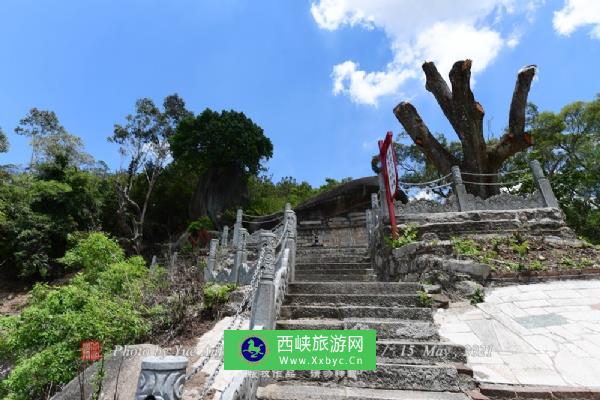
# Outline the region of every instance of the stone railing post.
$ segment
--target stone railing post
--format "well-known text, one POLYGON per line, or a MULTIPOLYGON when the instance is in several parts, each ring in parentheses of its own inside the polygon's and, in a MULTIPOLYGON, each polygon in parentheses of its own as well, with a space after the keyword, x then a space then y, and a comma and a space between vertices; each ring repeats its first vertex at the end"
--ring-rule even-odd
POLYGON ((378 196, 381 201, 379 205, 379 215, 381 220, 386 219, 384 218, 389 218, 389 212, 387 203, 388 202, 384 200, 387 198, 383 174, 379 172, 378 176, 379 188, 379 196, 378 196))
POLYGON ((178 254, 178 252, 174 252, 171 257, 170 260, 170 268, 172 269, 176 266, 178 254))
POLYGON ((276 235, 271 232, 261 232, 260 237, 260 248, 264 250, 264 255, 262 261, 262 265, 257 265, 257 268, 263 268, 262 276, 258 285, 251 311, 250 329, 254 329, 255 326, 261 326, 265 329, 274 329, 275 300, 274 273, 275 275, 275 248, 277 240, 276 235))
POLYGON ((377 225, 380 213, 379 210, 380 206, 379 203, 379 199, 377 193, 372 193, 371 196, 371 208, 373 212, 372 213, 372 225, 374 229, 377 225))
POLYGON ((235 250, 233 270, 232 271, 232 281, 237 285, 239 282, 239 272, 241 267, 244 260, 244 256, 246 243, 247 231, 245 228, 240 228, 239 230, 237 242, 234 245, 235 250))
POLYGON ((542 168, 538 160, 530 160, 530 166, 536 186, 542 196, 546 207, 559 208, 558 202, 554 194, 551 186, 549 180, 545 176, 543 172, 542 168))
POLYGON ((365 216, 367 232, 367 237, 369 245, 371 244, 372 240, 373 231, 372 218, 372 210, 368 209, 365 212, 365 216))
POLYGON ((284 224, 287 222, 287 237, 285 245, 284 243, 285 248, 289 249, 289 256, 288 260, 289 272, 289 281, 292 282, 295 280, 295 267, 296 245, 297 221, 295 212, 291 208, 291 206, 288 202, 285 207, 284 216, 285 219, 284 224))
POLYGON ((458 205, 459 211, 468 211, 472 208, 469 203, 467 194, 466 189, 463 183, 461 174, 459 166, 452 166, 451 170, 452 172, 453 185, 454 193, 456 197, 458 205))
POLYGON ((207 264, 204 275, 206 280, 212 279, 216 264, 216 258, 218 249, 219 239, 211 239, 209 246, 209 252, 207 264))
POLYGON ((228 226, 224 226, 221 238, 221 247, 227 247, 228 243, 229 228, 228 226))
POLYGON ((183 393, 183 388, 188 360, 186 357, 178 356, 165 356, 163 357, 147 357, 143 358, 135 396, 135 400, 143 400, 151 398, 170 400, 178 400, 182 399, 183 393))
POLYGON ((236 221, 234 225, 233 236, 232 240, 233 242, 234 247, 236 242, 237 243, 239 239, 239 232, 242 227, 242 216, 243 212, 242 209, 238 209, 236 215, 236 221))

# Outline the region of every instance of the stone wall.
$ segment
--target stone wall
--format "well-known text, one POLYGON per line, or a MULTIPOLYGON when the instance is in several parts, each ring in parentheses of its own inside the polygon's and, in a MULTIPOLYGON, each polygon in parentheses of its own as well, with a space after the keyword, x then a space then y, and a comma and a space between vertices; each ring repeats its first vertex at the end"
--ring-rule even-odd
POLYGON ((517 232, 543 236, 548 235, 570 238, 574 237, 574 233, 566 224, 561 210, 556 208, 538 208, 534 209, 502 210, 484 210, 461 212, 406 214, 397 216, 397 223, 401 228, 408 224, 417 224, 419 237, 426 233, 434 233, 441 239, 447 239, 454 236, 478 234, 511 234, 517 232))
POLYGON ((298 222, 298 246, 309 246, 314 244, 316 239, 319 245, 326 247, 347 246, 367 246, 368 242, 365 215, 364 213, 351 213, 344 217, 338 217, 326 220, 307 220, 298 222))
MULTIPOLYGON (((389 222, 373 234, 373 239, 369 246, 373 268, 380 281, 418 280, 423 278, 422 274, 428 268, 432 270, 437 268, 456 271, 464 266, 441 263, 434 257, 442 257, 453 253, 448 238, 464 236, 484 236, 511 235, 517 232, 535 236, 556 236, 564 238, 574 238, 574 233, 565 224, 562 212, 556 208, 539 208, 537 209, 475 211, 403 215, 396 217, 400 233, 409 224, 416 224, 420 241, 410 244, 398 249, 392 250, 385 238, 391 237, 389 222), (423 255, 431 256, 427 261, 423 255)), ((468 266, 476 269, 477 266, 468 266)))

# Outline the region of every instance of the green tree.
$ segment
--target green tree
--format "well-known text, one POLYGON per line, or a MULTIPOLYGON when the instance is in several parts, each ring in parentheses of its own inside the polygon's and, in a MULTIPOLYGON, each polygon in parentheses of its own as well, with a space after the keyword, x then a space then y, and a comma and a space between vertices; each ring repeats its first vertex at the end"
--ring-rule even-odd
POLYGON ((0 153, 3 153, 8 151, 9 147, 9 142, 7 137, 1 127, 0 128, 0 153))
POLYGON ((15 129, 15 133, 29 137, 31 141, 32 153, 30 163, 30 167, 33 167, 36 163, 39 150, 43 139, 49 136, 64 133, 65 129, 60 123, 57 116, 53 111, 41 110, 37 108, 32 108, 25 117, 21 119, 18 125, 15 129))
MULTIPOLYGON (((551 183, 569 225, 579 234, 596 243, 600 243, 600 166, 600 155, 597 149, 600 148, 600 94, 594 100, 587 102, 579 101, 566 105, 557 113, 546 111, 540 112, 536 105, 528 105, 528 127, 536 138, 536 143, 529 152, 518 155, 511 160, 506 168, 515 169, 527 168, 528 160, 538 159, 551 183)), ((529 191, 533 189, 531 184, 521 186, 521 191, 529 191)))
POLYGON ((196 116, 183 119, 180 123, 175 134, 170 139, 171 149, 175 160, 203 170, 199 178, 194 195, 190 204, 190 217, 195 218, 207 214, 216 224, 222 211, 229 208, 247 203, 248 199, 247 177, 258 174, 262 167, 263 161, 267 160, 273 155, 273 145, 262 129, 242 112, 228 111, 217 112, 207 109, 196 116))
POLYGON ((162 112, 151 99, 145 98, 138 100, 135 105, 135 114, 126 115, 126 125, 115 124, 113 134, 108 140, 120 145, 120 151, 123 156, 128 158, 128 165, 126 169, 118 173, 117 186, 118 199, 119 203, 118 213, 123 223, 120 225, 126 228, 127 239, 135 253, 140 254, 142 250, 144 228, 151 197, 158 179, 170 159, 169 139, 173 134, 178 123, 190 114, 185 108, 185 103, 178 95, 174 94, 164 99, 162 112), (143 177, 141 186, 135 187, 139 176, 143 177), (136 188, 141 190, 140 196, 134 196, 136 188))

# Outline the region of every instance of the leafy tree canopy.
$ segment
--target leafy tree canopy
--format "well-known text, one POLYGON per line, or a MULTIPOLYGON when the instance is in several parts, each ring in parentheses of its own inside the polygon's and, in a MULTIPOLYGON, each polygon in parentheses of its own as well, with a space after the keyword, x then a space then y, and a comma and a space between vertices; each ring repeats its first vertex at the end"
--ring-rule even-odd
POLYGON ((217 112, 207 109, 195 117, 190 117, 181 121, 175 134, 170 138, 171 150, 175 159, 197 166, 208 168, 215 167, 234 167, 248 174, 255 175, 260 171, 262 161, 272 157, 273 151, 273 146, 269 138, 264 135, 263 129, 255 123, 242 112, 230 111, 217 112))

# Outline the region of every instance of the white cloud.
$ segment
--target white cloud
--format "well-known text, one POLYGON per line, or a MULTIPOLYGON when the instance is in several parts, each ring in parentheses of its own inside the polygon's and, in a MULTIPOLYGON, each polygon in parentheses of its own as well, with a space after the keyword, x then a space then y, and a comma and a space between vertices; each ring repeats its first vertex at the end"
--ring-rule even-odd
POLYGON ((540 0, 519 1, 513 0, 429 0, 426 4, 420 0, 321 0, 310 7, 315 22, 323 29, 334 31, 345 25, 373 29, 382 29, 389 39, 394 58, 382 71, 369 72, 360 69, 358 62, 349 60, 334 66, 332 74, 334 94, 347 94, 354 102, 375 105, 380 97, 398 93, 403 84, 414 78, 422 79, 421 65, 423 61, 434 61, 443 75, 447 75, 451 66, 456 60, 469 58, 474 60, 472 71, 474 75, 483 70, 493 61, 504 47, 513 47, 518 44, 520 35, 514 32, 504 35, 495 28, 496 23, 507 15, 522 14, 530 18, 540 0))
POLYGON ((583 26, 592 25, 590 36, 600 40, 600 1, 596 0, 567 0, 563 8, 554 13, 553 22, 554 29, 561 35, 568 36, 577 29, 583 26))

